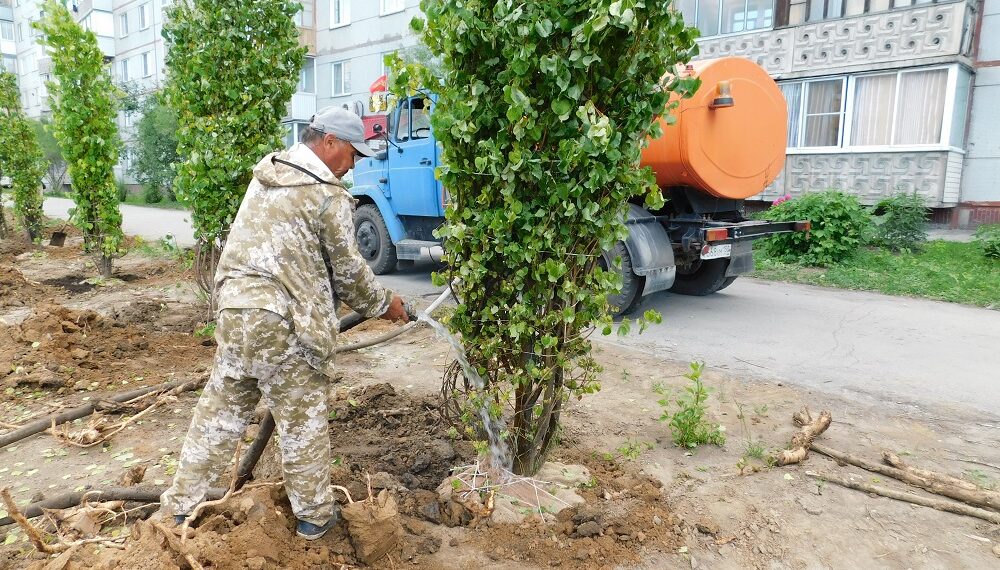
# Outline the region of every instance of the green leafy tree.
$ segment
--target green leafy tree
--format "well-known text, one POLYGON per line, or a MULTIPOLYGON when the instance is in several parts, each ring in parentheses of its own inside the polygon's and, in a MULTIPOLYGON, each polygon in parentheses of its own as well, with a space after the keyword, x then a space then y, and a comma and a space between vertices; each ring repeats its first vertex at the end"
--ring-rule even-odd
MULTIPOLYGON (((280 121, 295 90, 305 53, 299 46, 298 31, 292 17, 301 5, 287 0, 189 0, 175 3, 168 11, 163 34, 168 46, 166 65, 169 71, 164 93, 166 104, 178 115, 177 149, 182 161, 177 166, 174 184, 177 197, 191 205, 196 238, 212 248, 200 248, 202 261, 205 249, 211 251, 210 261, 215 259, 236 214, 252 175, 252 168, 262 156, 282 146, 284 131, 280 121)), ((200 263, 198 273, 212 275, 214 263, 200 263)))
POLYGON ((45 180, 48 191, 62 191, 66 178, 68 165, 62 154, 62 151, 52 132, 51 123, 46 119, 37 120, 29 119, 32 128, 40 146, 46 163, 45 180))
MULTIPOLYGON (((41 181, 44 171, 44 163, 41 150, 30 125, 21 108, 15 75, 5 71, 0 71, 0 178, 9 177, 13 194, 15 215, 32 241, 39 239, 42 227, 42 210, 41 181)), ((7 233, 5 214, 0 200, 0 236, 7 233)))
POLYGON ((145 202, 156 203, 165 198, 172 201, 176 198, 172 191, 174 176, 174 164, 178 162, 177 143, 176 135, 178 126, 176 114, 155 97, 148 97, 141 107, 142 115, 136 126, 136 141, 130 173, 145 188, 145 202))
POLYGON ((125 253, 125 240, 121 228, 121 217, 114 172, 122 147, 116 124, 119 92, 112 84, 110 74, 94 33, 81 27, 59 0, 47 0, 43 6, 45 18, 33 24, 43 35, 40 41, 50 49, 55 80, 47 84, 53 115, 53 133, 68 163, 76 209, 72 220, 84 232, 84 250, 98 257, 98 266, 102 276, 111 277, 113 259, 125 253))
MULTIPOLYGON (((623 222, 630 199, 657 209, 664 202, 650 170, 637 167, 643 141, 660 133, 658 118, 669 110, 671 94, 691 94, 698 82, 682 74, 664 79, 666 73, 695 55, 695 33, 667 3, 638 0, 583 0, 497 1, 422 0, 421 7, 427 18, 412 25, 441 66, 433 71, 397 60, 392 79, 394 90, 412 92, 423 86, 439 96, 431 120, 446 165, 438 173, 451 198, 442 230, 448 266, 438 281, 460 279, 455 288, 462 301, 449 320, 450 329, 459 335, 472 368, 484 379, 483 389, 472 391, 470 403, 505 419, 515 473, 534 473, 542 464, 556 432, 564 401, 596 391, 597 364, 590 355, 587 330, 596 324, 608 335, 613 329, 606 296, 621 288, 621 278, 598 267, 599 256, 628 234, 623 222)), ((659 320, 650 312, 643 319, 659 320)))

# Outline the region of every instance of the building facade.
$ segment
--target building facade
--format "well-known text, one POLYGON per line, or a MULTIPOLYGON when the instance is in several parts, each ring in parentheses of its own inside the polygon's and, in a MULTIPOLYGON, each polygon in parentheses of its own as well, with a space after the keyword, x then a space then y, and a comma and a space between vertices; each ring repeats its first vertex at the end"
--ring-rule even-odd
MULTIPOLYGON (((1000 222, 1000 186, 995 182, 1000 165, 1000 59, 1000 0, 675 0, 687 23, 700 29, 700 58, 738 56, 755 60, 777 80, 789 105, 787 155, 784 171, 775 182, 753 200, 762 206, 780 196, 833 188, 856 194, 867 205, 900 192, 918 192, 935 211, 935 220, 963 227, 1000 222)), ((419 14, 419 0, 305 0, 295 19, 308 54, 286 117, 288 146, 294 142, 317 108, 338 104, 367 116, 370 85, 385 73, 384 55, 417 45, 408 23, 419 14)), ((119 82, 137 85, 142 92, 158 89, 164 81, 163 12, 170 0, 77 0, 71 3, 78 19, 95 32, 119 82)), ((4 66, 17 68, 23 104, 31 117, 49 113, 44 85, 51 67, 29 24, 40 16, 38 0, 0 0, 0 49, 4 66)), ((131 141, 135 118, 124 114, 119 119, 124 140, 131 141)))
POLYGON ((970 204, 1000 209, 1000 190, 982 173, 1000 168, 997 151, 996 114, 985 102, 995 81, 1000 0, 971 1, 883 0, 776 0, 775 4, 758 0, 683 0, 679 5, 688 23, 701 29, 701 58, 740 56, 755 60, 775 78, 785 95, 789 111, 787 162, 781 177, 756 199, 768 201, 783 195, 835 188, 855 194, 867 205, 899 192, 918 192, 936 212, 937 220, 965 226, 990 219, 994 214, 978 213, 978 217, 968 214, 970 204))

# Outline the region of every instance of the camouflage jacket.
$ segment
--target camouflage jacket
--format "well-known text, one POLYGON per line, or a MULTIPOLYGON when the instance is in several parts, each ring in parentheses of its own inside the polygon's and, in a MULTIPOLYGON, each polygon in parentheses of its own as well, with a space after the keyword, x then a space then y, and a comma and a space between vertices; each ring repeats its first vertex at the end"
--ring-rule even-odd
POLYGON ((254 176, 231 228, 216 274, 217 306, 219 310, 253 308, 264 309, 282 315, 292 323, 297 343, 313 367, 332 373, 332 356, 339 324, 335 304, 338 299, 369 318, 379 316, 388 309, 393 294, 381 286, 357 249, 353 221, 354 199, 340 182, 312 151, 298 143, 288 151, 268 155, 254 167, 254 176), (276 158, 299 165, 329 183, 321 184, 306 173, 272 160, 276 158))

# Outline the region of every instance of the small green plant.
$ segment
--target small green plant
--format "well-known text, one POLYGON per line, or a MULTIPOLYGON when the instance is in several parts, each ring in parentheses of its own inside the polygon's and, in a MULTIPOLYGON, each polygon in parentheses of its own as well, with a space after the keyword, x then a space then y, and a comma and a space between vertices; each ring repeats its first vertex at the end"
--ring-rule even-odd
MULTIPOLYGON (((750 460, 756 460, 768 468, 773 467, 776 463, 776 459, 768 452, 767 447, 763 441, 754 438, 752 433, 747 423, 747 419, 744 409, 744 405, 733 398, 738 411, 737 418, 740 420, 744 436, 743 446, 745 452, 737 464, 737 467, 741 473, 749 467, 756 472, 759 468, 750 460)), ((765 416, 767 412, 767 405, 756 405, 753 409, 756 416, 765 416)))
POLYGON ((701 444, 723 445, 725 441, 724 426, 706 421, 707 402, 711 389, 706 387, 701 379, 704 368, 704 362, 692 362, 688 373, 683 376, 689 380, 688 385, 684 387, 683 392, 672 401, 677 410, 671 414, 671 392, 659 383, 653 386, 653 390, 662 397, 657 403, 664 409, 659 420, 667 422, 676 445, 687 448, 694 448, 701 444))
POLYGON ((648 442, 633 441, 629 439, 621 445, 618 449, 619 454, 626 459, 630 461, 634 461, 645 451, 652 449, 653 445, 648 442))
POLYGON ((807 220, 811 222, 811 232, 797 232, 779 235, 761 241, 762 248, 768 255, 781 261, 801 263, 807 265, 825 266, 844 260, 860 248, 865 236, 869 235, 872 222, 870 214, 855 197, 836 191, 829 191, 809 193, 797 198, 785 201, 764 212, 760 217, 773 221, 807 220))
POLYGON ((974 235, 974 240, 987 258, 1000 259, 1000 224, 988 224, 979 226, 974 235))
POLYGON ((967 480, 984 490, 992 491, 998 489, 998 482, 982 471, 978 469, 965 470, 964 475, 967 480))
POLYGON ((214 336, 216 328, 216 322, 211 322, 206 324, 202 327, 196 330, 194 333, 196 337, 206 337, 210 338, 214 336))
POLYGON ((927 238, 926 230, 928 209, 923 198, 915 192, 911 194, 899 194, 881 201, 875 206, 872 216, 872 222, 870 241, 873 245, 894 251, 912 251, 917 249, 927 238))
POLYGON ((337 419, 337 412, 338 411, 334 410, 328 414, 328 418, 331 422, 332 421, 337 419))

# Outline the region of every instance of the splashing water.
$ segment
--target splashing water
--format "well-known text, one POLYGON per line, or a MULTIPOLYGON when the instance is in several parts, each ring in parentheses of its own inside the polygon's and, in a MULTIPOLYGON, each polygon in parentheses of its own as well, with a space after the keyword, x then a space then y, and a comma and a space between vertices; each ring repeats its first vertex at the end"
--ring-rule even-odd
MULTIPOLYGON (((491 465, 502 473, 510 473, 512 466, 512 455, 506 440, 501 437, 505 427, 503 420, 499 418, 495 418, 490 414, 488 402, 484 401, 479 411, 489 444, 491 465)), ((436 302, 425 312, 419 312, 417 316, 418 320, 426 323, 456 351, 456 358, 466 377, 478 391, 483 391, 485 387, 485 381, 469 363, 464 350, 460 342, 444 325, 430 317, 429 313, 436 307, 436 302)))

